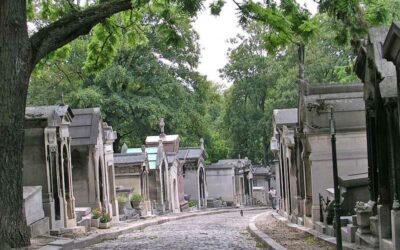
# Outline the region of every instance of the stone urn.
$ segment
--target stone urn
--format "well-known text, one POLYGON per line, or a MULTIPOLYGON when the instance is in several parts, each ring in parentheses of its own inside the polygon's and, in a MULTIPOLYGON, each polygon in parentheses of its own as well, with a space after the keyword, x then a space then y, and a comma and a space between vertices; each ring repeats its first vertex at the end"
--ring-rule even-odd
POLYGON ((104 223, 100 222, 99 224, 99 228, 102 229, 107 229, 111 227, 111 222, 106 222, 104 223))
POLYGON ((132 208, 138 209, 140 207, 141 201, 130 201, 132 208))
POLYGON ((357 218, 357 225, 362 228, 369 227, 370 223, 370 218, 373 214, 372 209, 372 204, 361 202, 360 201, 356 203, 355 210, 357 218))
POLYGON ((91 227, 94 227, 99 228, 100 220, 100 218, 97 218, 93 219, 92 217, 91 222, 91 227))

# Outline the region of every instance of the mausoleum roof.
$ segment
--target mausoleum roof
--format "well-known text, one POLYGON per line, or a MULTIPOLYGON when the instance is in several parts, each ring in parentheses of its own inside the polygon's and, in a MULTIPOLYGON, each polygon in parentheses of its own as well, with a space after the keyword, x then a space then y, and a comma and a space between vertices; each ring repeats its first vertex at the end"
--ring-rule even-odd
POLYGON ((68 105, 53 105, 51 106, 38 106, 26 107, 25 112, 25 119, 28 120, 47 120, 49 126, 58 126, 63 120, 69 123, 74 116, 74 114, 71 109, 68 105))
POLYGON ((223 159, 225 160, 220 160, 216 163, 211 164, 206 168, 211 168, 220 169, 239 168, 248 166, 252 166, 251 163, 251 161, 247 159, 223 159))
POLYGON ((293 108, 289 109, 274 109, 273 112, 273 118, 276 125, 280 125, 297 124, 298 120, 298 113, 297 108, 293 108))
POLYGON ((158 136, 147 136, 146 140, 146 144, 151 143, 158 143, 161 139, 164 142, 174 142, 178 140, 179 140, 179 135, 166 135, 162 137, 158 136))
POLYGON ((201 148, 199 146, 198 148, 194 147, 192 148, 180 148, 178 153, 179 159, 183 160, 188 159, 198 159, 205 156, 202 154, 206 152, 201 148))
POLYGON ((72 138, 71 144, 72 146, 79 145, 93 145, 97 144, 97 139, 99 135, 100 124, 101 120, 100 108, 87 108, 85 109, 73 109, 75 116, 71 123, 70 130, 70 134, 72 138))
POLYGON ((146 161, 146 157, 144 153, 131 153, 123 154, 115 153, 114 156, 114 164, 141 164, 146 161))

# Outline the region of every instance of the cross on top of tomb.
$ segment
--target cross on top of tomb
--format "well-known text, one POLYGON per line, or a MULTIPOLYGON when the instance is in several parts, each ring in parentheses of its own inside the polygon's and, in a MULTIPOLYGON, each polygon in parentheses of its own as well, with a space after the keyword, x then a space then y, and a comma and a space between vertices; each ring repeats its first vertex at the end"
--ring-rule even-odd
POLYGON ((161 133, 160 132, 160 137, 165 137, 164 128, 165 127, 164 118, 162 118, 161 117, 160 122, 159 124, 161 133))

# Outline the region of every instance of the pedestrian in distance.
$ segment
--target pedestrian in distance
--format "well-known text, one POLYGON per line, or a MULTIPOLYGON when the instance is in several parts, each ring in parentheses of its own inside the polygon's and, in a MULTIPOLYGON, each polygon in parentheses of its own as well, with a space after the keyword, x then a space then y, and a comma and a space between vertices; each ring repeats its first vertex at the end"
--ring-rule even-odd
POLYGON ((271 203, 272 209, 274 209, 275 211, 276 207, 276 201, 277 193, 276 191, 272 186, 269 190, 268 195, 269 193, 269 198, 271 203))
POLYGON ((241 208, 240 213, 240 215, 243 216, 243 210, 241 208))

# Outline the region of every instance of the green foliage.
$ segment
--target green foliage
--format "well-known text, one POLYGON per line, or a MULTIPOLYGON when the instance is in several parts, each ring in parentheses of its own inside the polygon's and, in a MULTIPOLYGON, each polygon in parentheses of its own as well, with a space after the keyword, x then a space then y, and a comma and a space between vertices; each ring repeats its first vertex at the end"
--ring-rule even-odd
POLYGON ((128 202, 128 197, 127 197, 124 195, 118 195, 117 197, 117 201, 121 203, 125 203, 128 202))
MULTIPOLYGON (((225 93, 225 106, 223 115, 224 137, 228 138, 229 157, 247 156, 255 163, 262 163, 268 160, 268 153, 269 142, 273 132, 272 121, 273 109, 292 108, 297 107, 298 94, 297 81, 298 70, 297 65, 297 50, 296 45, 290 46, 286 50, 274 55, 265 50, 263 45, 264 41, 263 37, 265 30, 263 23, 253 22, 246 26, 246 36, 239 36, 230 41, 235 48, 230 51, 228 64, 223 68, 222 73, 225 78, 234 83, 225 93)), ((319 28, 326 35, 313 38, 309 42, 305 52, 306 56, 305 62, 307 66, 305 70, 305 80, 311 84, 346 82, 353 82, 355 76, 350 69, 354 57, 349 47, 337 46, 330 39, 334 34, 324 31, 329 29, 329 21, 322 17, 316 17, 319 23, 324 24, 319 28)))
POLYGON ((240 21, 245 25, 254 20, 264 24, 266 29, 265 34, 263 38, 265 45, 269 52, 276 52, 281 49, 293 44, 307 44, 310 39, 312 39, 318 29, 318 20, 312 17, 308 10, 302 7, 295 0, 286 0, 280 1, 280 4, 274 1, 267 1, 264 3, 256 2, 249 0, 251 1, 245 1, 240 7, 242 14, 240 21))
POLYGON ((102 210, 99 208, 97 208, 93 210, 92 213, 92 219, 99 219, 102 215, 102 210))
POLYGON ((133 194, 130 199, 131 201, 135 202, 139 202, 143 200, 143 196, 139 194, 133 194))
POLYGON ((93 38, 82 38, 71 43, 69 52, 62 57, 46 58, 34 72, 31 79, 28 97, 28 105, 52 105, 61 103, 61 93, 64 93, 64 102, 74 108, 100 107, 103 113, 103 117, 118 133, 115 148, 117 152, 124 142, 133 147, 141 147, 147 135, 159 134, 158 121, 163 116, 166 121, 166 132, 181 134, 181 146, 198 146, 200 138, 204 138, 210 161, 215 161, 226 156, 227 148, 225 141, 214 128, 219 127, 222 99, 216 86, 194 70, 198 63, 199 57, 199 47, 197 43, 198 36, 193 31, 187 16, 180 16, 180 21, 175 23, 174 29, 179 32, 183 45, 165 43, 167 38, 162 32, 158 32, 158 24, 153 25, 151 29, 141 29, 148 42, 133 45, 130 37, 123 32, 111 62, 107 62, 100 67, 95 63, 91 64, 92 70, 82 70, 82 64, 87 64, 93 38))
POLYGON ((103 211, 101 216, 100 219, 100 223, 104 223, 111 222, 112 220, 112 218, 110 214, 105 212, 106 211, 103 211))
POLYGON ((189 207, 197 207, 197 203, 198 202, 192 200, 188 201, 189 207))
POLYGON ((219 15, 221 11, 223 6, 225 5, 225 1, 223 0, 218 0, 213 2, 209 4, 210 10, 212 15, 219 15))
POLYGON ((377 26, 388 25, 393 21, 399 19, 400 9, 400 2, 397 0, 321 0, 319 8, 322 13, 326 13, 333 18, 337 22, 332 27, 336 34, 336 41, 340 44, 351 44, 356 51, 360 45, 360 39, 364 38, 369 28, 377 26))

